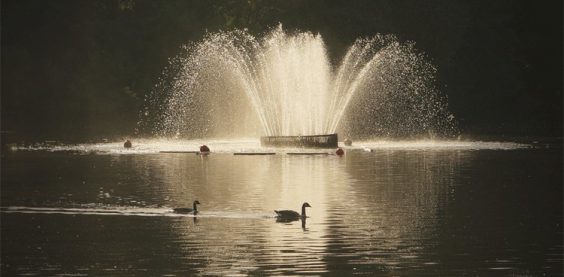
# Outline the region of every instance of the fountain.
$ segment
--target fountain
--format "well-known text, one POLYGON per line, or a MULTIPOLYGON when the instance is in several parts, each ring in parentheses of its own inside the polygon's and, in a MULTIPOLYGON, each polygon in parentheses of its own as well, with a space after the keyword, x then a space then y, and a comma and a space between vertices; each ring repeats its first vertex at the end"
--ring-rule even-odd
POLYGON ((244 30, 209 33, 202 41, 184 46, 181 54, 173 58, 149 98, 143 111, 140 127, 148 129, 157 135, 190 138, 237 136, 241 137, 260 136, 264 146, 278 146, 337 147, 337 132, 345 133, 347 137, 396 136, 410 137, 433 134, 448 134, 455 129, 454 117, 446 110, 446 98, 440 94, 436 88, 434 75, 436 70, 421 53, 417 52, 411 42, 401 43, 393 36, 378 35, 368 39, 359 39, 348 49, 339 66, 335 68, 330 64, 327 51, 321 35, 308 32, 286 33, 280 25, 259 39, 244 30))

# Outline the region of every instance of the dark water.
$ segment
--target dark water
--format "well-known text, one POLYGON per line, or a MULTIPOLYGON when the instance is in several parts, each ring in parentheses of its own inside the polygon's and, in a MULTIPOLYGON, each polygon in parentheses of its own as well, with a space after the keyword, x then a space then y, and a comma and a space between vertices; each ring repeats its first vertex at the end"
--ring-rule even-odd
POLYGON ((546 149, 482 150, 402 150, 350 151, 344 156, 236 156, 226 153, 203 157, 192 154, 163 154, 103 155, 34 151, 5 153, 2 159, 1 211, 1 276, 87 276, 296 275, 445 276, 555 276, 563 274, 562 148, 546 149), (272 210, 281 208, 298 209, 305 200, 311 204, 306 222, 276 222, 272 210), (170 212, 173 207, 189 207, 195 198, 202 203, 198 217, 177 215, 170 212))

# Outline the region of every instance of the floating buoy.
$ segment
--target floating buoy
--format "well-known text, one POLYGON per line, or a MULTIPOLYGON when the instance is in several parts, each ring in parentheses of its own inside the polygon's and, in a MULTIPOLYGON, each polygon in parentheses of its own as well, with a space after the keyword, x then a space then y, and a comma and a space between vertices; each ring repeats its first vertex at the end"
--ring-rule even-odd
POLYGON ((347 139, 344 140, 344 145, 347 146, 351 146, 352 145, 352 141, 351 140, 347 138, 347 139))
POLYGON ((209 147, 205 145, 201 145, 203 146, 200 146, 200 152, 203 153, 209 153, 210 151, 209 147))
POLYGON ((345 152, 344 151, 342 148, 338 148, 335 153, 336 155, 340 156, 344 155, 345 152))
POLYGON ((130 140, 126 140, 126 142, 124 144, 124 148, 131 148, 132 146, 132 144, 130 140))

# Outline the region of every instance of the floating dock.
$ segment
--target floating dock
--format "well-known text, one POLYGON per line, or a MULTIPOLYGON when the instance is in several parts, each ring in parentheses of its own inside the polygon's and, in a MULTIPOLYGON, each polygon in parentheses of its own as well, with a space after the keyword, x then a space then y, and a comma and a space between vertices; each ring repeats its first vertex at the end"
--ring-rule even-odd
POLYGON ((261 146, 266 147, 292 147, 315 148, 338 148, 338 138, 337 134, 327 134, 325 135, 319 135, 297 136, 265 136, 261 137, 261 146))
POLYGON ((233 153, 233 155, 274 155, 277 153, 271 152, 259 152, 261 153, 257 152, 235 152, 237 153, 233 153))
POLYGON ((329 155, 329 153, 321 152, 323 153, 313 152, 293 152, 289 153, 285 153, 288 155, 329 155))
POLYGON ((199 151, 159 151, 159 153, 167 153, 182 154, 186 153, 193 154, 197 154, 201 152, 199 151))

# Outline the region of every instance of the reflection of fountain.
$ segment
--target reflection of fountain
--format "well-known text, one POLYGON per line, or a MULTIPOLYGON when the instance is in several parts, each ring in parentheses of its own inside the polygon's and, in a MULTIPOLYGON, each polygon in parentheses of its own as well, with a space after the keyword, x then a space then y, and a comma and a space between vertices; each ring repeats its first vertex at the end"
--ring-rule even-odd
POLYGON ((453 130, 453 116, 446 111, 446 102, 436 91, 434 81, 435 68, 427 62, 423 55, 415 51, 412 43, 400 43, 395 37, 378 35, 370 39, 359 39, 349 48, 340 65, 333 71, 321 36, 306 32, 288 34, 279 26, 261 39, 256 38, 245 31, 240 30, 208 34, 202 42, 185 47, 185 53, 174 58, 144 109, 140 127, 148 128, 161 135, 191 137, 264 135, 269 136, 296 136, 332 134, 338 131, 353 135, 393 135, 444 134, 453 130))
POLYGON ((431 269, 437 262, 432 255, 424 254, 432 251, 436 237, 440 230, 442 216, 449 212, 446 208, 456 189, 457 182, 461 177, 461 169, 473 163, 475 152, 439 151, 388 151, 384 150, 375 155, 359 155, 352 153, 346 157, 346 165, 341 173, 351 179, 345 182, 351 185, 343 186, 343 181, 336 181, 325 189, 333 192, 331 202, 347 202, 348 211, 338 207, 332 207, 326 216, 335 219, 337 228, 331 226, 327 228, 328 237, 333 238, 328 241, 327 256, 328 267, 338 268, 344 272, 355 270, 358 274, 374 274, 375 268, 386 275, 392 272, 397 273, 400 267, 412 269, 418 275, 426 269, 431 269), (338 261, 343 257, 347 262, 338 261))

